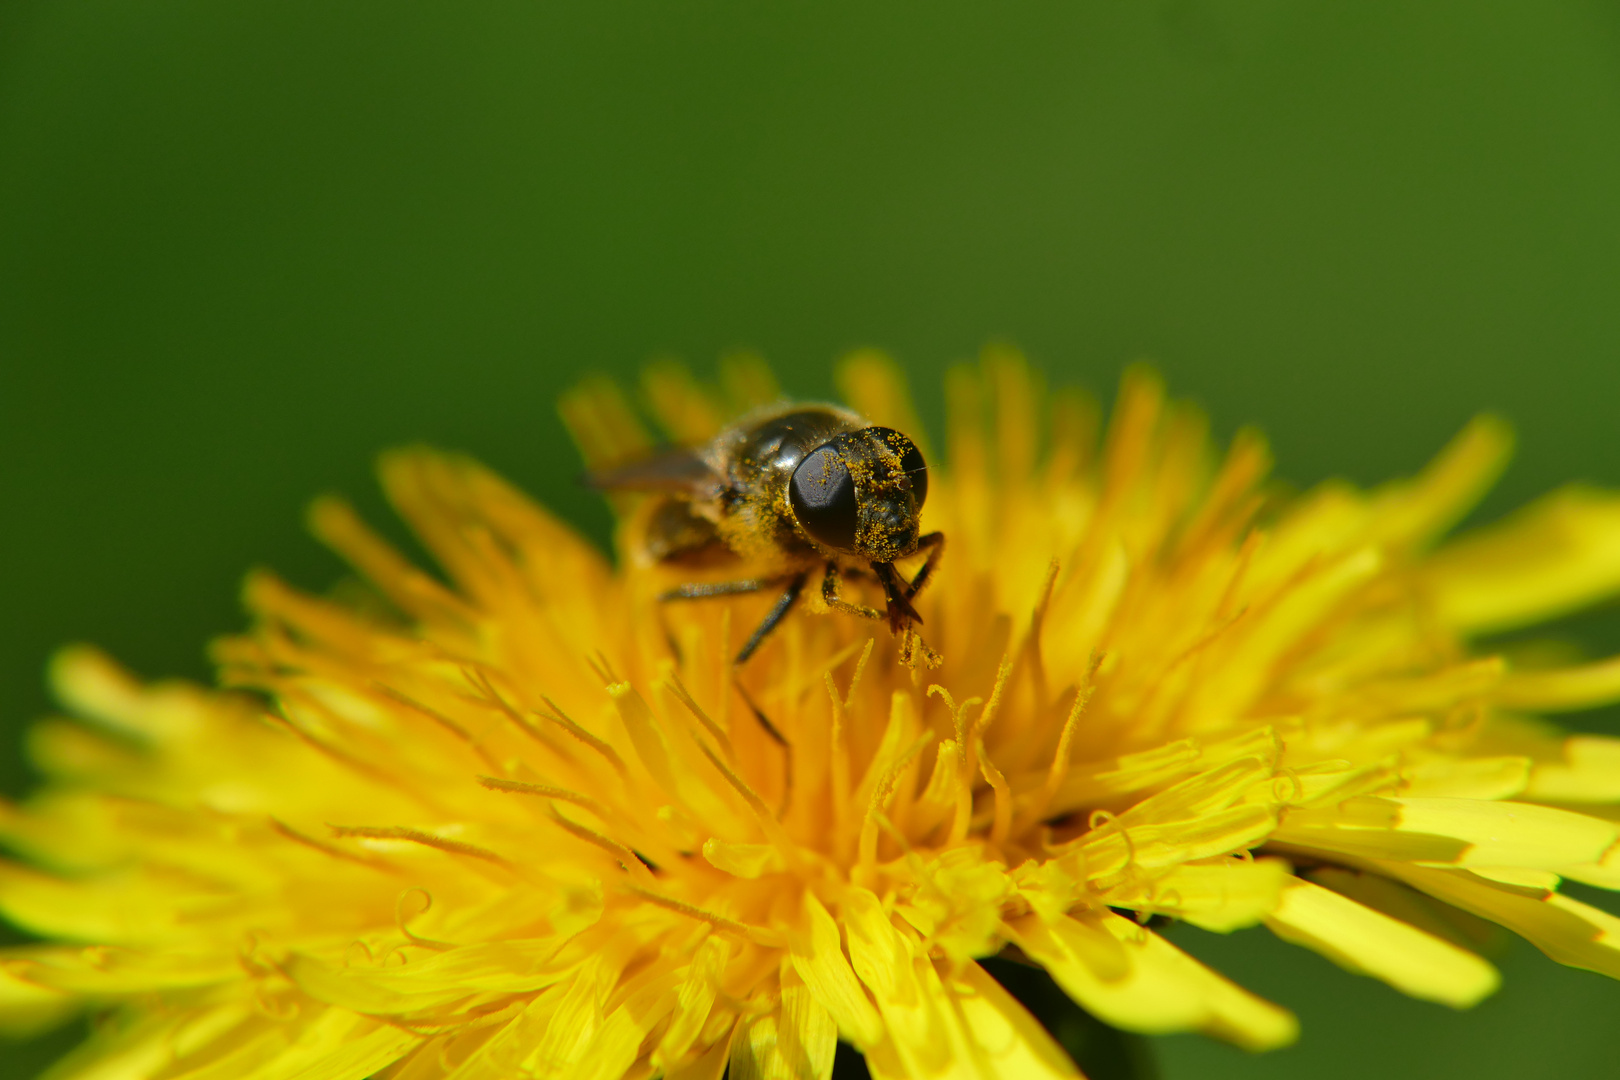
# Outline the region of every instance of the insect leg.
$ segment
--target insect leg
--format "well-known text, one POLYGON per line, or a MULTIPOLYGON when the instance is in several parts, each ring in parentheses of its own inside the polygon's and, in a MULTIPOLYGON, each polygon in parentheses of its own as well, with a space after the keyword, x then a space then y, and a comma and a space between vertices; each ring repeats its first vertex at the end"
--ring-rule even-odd
POLYGON ((920 537, 918 543, 918 550, 925 548, 930 549, 928 558, 904 591, 904 595, 907 600, 917 595, 927 582, 942 555, 945 544, 944 532, 937 531, 920 537))
POLYGON ((781 582, 781 578, 763 578, 714 583, 691 583, 678 586, 661 594, 659 600, 664 601, 702 599, 747 594, 761 591, 781 582))
POLYGON ((884 614, 876 609, 844 600, 840 595, 841 575, 836 563, 828 562, 822 584, 822 593, 823 599, 829 608, 860 617, 877 620, 883 618, 884 614))
POLYGON ((772 630, 778 625, 791 609, 797 600, 808 575, 802 571, 790 580, 786 590, 779 598, 737 655, 735 662, 739 665, 746 662, 772 630))
POLYGON ((886 599, 887 615, 892 633, 899 635, 906 626, 921 623, 922 619, 904 593, 904 583, 891 563, 874 562, 871 567, 884 588, 886 599))

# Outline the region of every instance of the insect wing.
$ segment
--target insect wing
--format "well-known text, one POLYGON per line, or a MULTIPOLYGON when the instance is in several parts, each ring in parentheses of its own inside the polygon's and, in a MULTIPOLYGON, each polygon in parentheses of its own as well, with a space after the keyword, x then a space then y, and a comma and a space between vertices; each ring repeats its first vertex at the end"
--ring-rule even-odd
POLYGON ((688 448, 673 448, 643 459, 614 468, 587 474, 586 480, 594 488, 606 491, 637 491, 679 494, 700 498, 711 495, 722 482, 721 478, 696 450, 688 448))

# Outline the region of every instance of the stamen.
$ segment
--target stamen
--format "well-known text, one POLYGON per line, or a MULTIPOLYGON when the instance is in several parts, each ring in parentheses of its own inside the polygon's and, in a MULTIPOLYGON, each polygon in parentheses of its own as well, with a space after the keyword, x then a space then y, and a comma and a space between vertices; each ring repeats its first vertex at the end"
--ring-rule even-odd
POLYGON ((1073 736, 1079 721, 1095 689, 1095 676, 1102 659, 1101 655, 1094 653, 1088 666, 1086 677, 1076 691, 1076 697, 1063 727, 1041 792, 1026 808, 1021 816, 1030 822, 1039 818, 1061 787, 1071 765, 1070 755, 1073 736))
POLYGON ((560 828, 579 839, 602 849, 615 857, 622 867, 630 876, 646 880, 654 880, 651 870, 630 847, 585 826, 572 821, 564 816, 553 807, 549 807, 549 816, 560 828))
POLYGON ((606 655, 599 650, 585 659, 606 686, 611 686, 621 682, 606 655))
POLYGON ((857 873, 869 875, 876 862, 877 819, 895 792, 898 779, 902 771, 921 750, 935 739, 933 732, 924 732, 909 746, 896 756, 873 789, 859 839, 857 873))
POLYGON ((951 712, 961 767, 965 770, 967 761, 966 744, 967 734, 965 727, 966 710, 975 705, 983 705, 983 700, 977 697, 967 698, 959 706, 946 688, 937 684, 931 684, 926 691, 927 696, 940 696, 951 712))
POLYGON ((980 771, 994 791, 994 817, 989 839, 991 844, 1000 849, 1004 847, 1011 828, 1013 808, 1012 795, 1005 777, 992 763, 984 747, 982 738, 977 738, 975 743, 980 771))
POLYGON ((506 868, 512 867, 510 861, 495 852, 465 842, 437 836, 426 831, 405 826, 345 826, 329 824, 335 836, 368 839, 397 839, 419 844, 439 850, 449 854, 460 855, 485 861, 506 868))
POLYGON ((463 599, 414 566, 390 544, 366 526, 352 508, 341 499, 326 497, 317 500, 310 508, 307 521, 318 539, 355 567, 400 609, 424 621, 451 620, 462 625, 472 625, 476 615, 463 599))
POLYGON ((345 950, 343 964, 346 969, 355 967, 354 953, 357 948, 364 953, 364 962, 366 966, 373 967, 377 966, 377 959, 371 948, 365 941, 357 939, 351 942, 345 950))
POLYGON ((478 779, 481 785, 488 789, 502 792, 534 795, 569 802, 605 819, 608 815, 599 803, 585 795, 563 788, 541 783, 528 782, 481 775, 478 779))
POLYGON ((928 866, 918 854, 903 832, 892 822, 886 814, 879 812, 873 816, 877 824, 895 843, 900 850, 902 857, 915 877, 919 887, 950 903, 951 897, 938 883, 934 874, 930 873, 928 866))
POLYGON ((818 664, 814 672, 806 675, 803 681, 793 680, 787 683, 783 696, 791 700, 800 698, 817 681, 834 671, 864 646, 858 642, 850 642, 835 652, 825 660, 818 664))
POLYGON ((469 732, 457 722, 412 698, 400 691, 380 682, 372 681, 371 688, 394 701, 434 721, 457 738, 471 744, 473 740, 469 732))
POLYGON ((272 996, 256 985, 254 992, 253 1003, 255 1011, 265 1018, 277 1023, 285 1024, 297 1019, 301 1011, 299 1003, 282 997, 278 1002, 272 1000, 272 996))
POLYGON ((401 869, 380 858, 346 850, 311 837, 295 829, 279 819, 272 817, 270 823, 272 829, 287 839, 333 857, 372 869, 394 874, 402 873, 401 869))
POLYGON ((1025 650, 1029 659, 1032 685, 1035 694, 1036 716, 1044 716, 1048 695, 1048 684, 1041 647, 1041 636, 1059 571, 1059 562, 1055 558, 1050 561, 1037 602, 1031 616, 1030 626, 1025 643, 1025 650))
POLYGON ((274 703, 263 715, 274 724, 285 729, 320 753, 329 757, 341 765, 362 775, 367 779, 402 793, 424 806, 439 813, 443 808, 421 789, 421 785, 410 784, 320 737, 290 717, 285 710, 285 701, 296 693, 286 689, 277 689, 283 700, 274 703))
POLYGON ((571 752, 543 729, 531 723, 514 708, 500 692, 487 672, 480 667, 465 665, 461 668, 464 678, 516 726, 527 735, 550 751, 571 761, 576 760, 571 752))
POLYGON ((838 695, 831 671, 825 673, 824 680, 831 703, 832 714, 830 736, 831 745, 829 766, 833 812, 833 850, 840 859, 846 858, 849 839, 850 758, 845 729, 845 704, 838 695))
POLYGON ((674 671, 669 671, 663 684, 693 715, 724 751, 728 759, 735 760, 735 750, 726 732, 713 721, 695 700, 674 671))
POLYGON ((997 715, 1004 688, 1013 667, 1011 658, 1004 658, 998 670, 997 678, 992 691, 991 697, 974 728, 973 734, 977 735, 985 733, 997 715))
POLYGON ((844 703, 846 711, 852 709, 855 695, 868 661, 872 653, 876 638, 869 638, 856 665, 844 703))
POLYGON ((1189 558, 1200 548, 1207 549, 1224 542, 1252 516, 1260 501, 1253 489, 1264 477, 1272 465, 1265 439, 1256 430, 1244 428, 1233 437, 1225 459, 1198 510, 1183 531, 1174 551, 1177 559, 1189 558))
POLYGON ((787 835, 780 822, 758 794, 711 749, 706 744, 699 742, 699 748, 748 806, 768 839, 781 850, 790 867, 795 867, 801 864, 797 847, 787 835))
POLYGON ((624 887, 630 892, 654 904, 690 918, 708 923, 717 929, 740 937, 767 948, 781 948, 786 942, 784 935, 767 928, 742 923, 711 912, 644 887, 629 884, 624 887))
POLYGON ((468 730, 451 718, 395 689, 379 682, 372 682, 372 688, 392 700, 434 721, 454 736, 467 744, 492 770, 502 771, 500 765, 468 730))
POLYGON ((553 712, 549 714, 536 710, 532 714, 556 723, 578 740, 591 748, 607 760, 622 777, 628 781, 629 775, 627 767, 623 760, 609 744, 589 732, 572 720, 548 697, 542 695, 542 699, 553 712))
MULTIPOLYGON (((977 755, 982 744, 981 736, 993 719, 1000 702, 1002 692, 1012 667, 1011 659, 1003 657, 989 702, 969 729, 962 720, 969 705, 977 703, 977 699, 966 700, 956 714, 959 745, 962 749, 960 783, 957 794, 957 803, 948 845, 954 845, 964 840, 972 824, 972 787, 977 755)), ((944 694, 946 701, 950 701, 949 694, 944 694)))
POLYGON ((414 886, 403 890, 396 900, 395 919, 397 929, 410 943, 438 951, 442 951, 455 948, 455 944, 422 937, 409 930, 409 922, 427 913, 433 905, 433 898, 431 893, 423 887, 414 886), (419 894, 422 899, 422 905, 420 910, 409 916, 405 914, 406 899, 419 894))
POLYGON ((731 640, 731 605, 726 605, 722 610, 720 616, 719 643, 719 654, 724 660, 720 667, 718 684, 715 688, 715 700, 719 702, 717 722, 724 730, 730 731, 730 705, 731 699, 730 688, 735 682, 735 663, 731 640))
POLYGON ((734 687, 745 702, 761 727, 779 746, 783 754, 783 785, 780 816, 785 816, 791 804, 794 791, 795 770, 794 765, 794 750, 792 744, 779 730, 760 706, 754 700, 740 681, 734 681, 734 687))
POLYGON ((1304 782, 1293 768, 1284 768, 1279 775, 1272 779, 1271 786, 1273 797, 1276 801, 1286 807, 1296 804, 1303 799, 1305 791, 1304 782), (1282 794, 1277 785, 1284 782, 1291 785, 1290 793, 1286 795, 1282 794))
POLYGON ((1266 537, 1266 533, 1258 529, 1253 529, 1244 538, 1238 552, 1233 569, 1215 612, 1216 619, 1230 619, 1242 614, 1245 609, 1239 603, 1241 588, 1246 580, 1255 555, 1266 537))

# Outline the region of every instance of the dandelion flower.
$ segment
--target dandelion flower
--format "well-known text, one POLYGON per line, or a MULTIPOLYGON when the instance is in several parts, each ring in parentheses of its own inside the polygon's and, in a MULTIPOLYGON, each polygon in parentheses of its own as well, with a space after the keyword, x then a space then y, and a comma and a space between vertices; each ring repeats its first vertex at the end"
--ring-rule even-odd
MULTIPOLYGON (((730 657, 769 599, 660 605, 678 573, 639 554, 636 505, 622 506, 619 565, 471 460, 417 449, 387 455, 380 470, 389 497, 437 561, 443 579, 416 568, 335 499, 314 506, 313 530, 352 564, 370 591, 320 598, 257 574, 245 590, 256 628, 215 648, 224 690, 138 682, 90 649, 63 651, 51 674, 72 719, 42 723, 30 746, 49 783, 0 822, 18 861, 0 865, 0 910, 40 940, 4 954, 0 1014, 16 1028, 88 1005, 106 1019, 58 1073, 75 1079, 617 1077, 828 1077, 841 1038, 881 1077, 1075 1077, 1075 1064, 979 961, 1005 952, 1042 967, 1087 1012, 1134 1033, 1198 1031, 1259 1050, 1295 1039, 1295 1018, 1206 968, 1155 932, 1166 918, 1221 933, 1257 925, 1416 997, 1464 1008, 1494 990, 1498 973, 1471 946, 1485 922, 1506 926, 1561 962, 1620 977, 1620 921, 1558 891, 1562 879, 1620 887, 1620 740, 1562 734, 1533 714, 1620 699, 1620 660, 1538 669, 1475 650, 1470 642, 1620 593, 1620 497, 1571 488, 1483 531, 1440 542, 1493 479, 1509 446, 1502 424, 1476 420, 1417 478, 1364 492, 1336 483, 1290 498, 1268 486, 1265 444, 1248 431, 1213 455, 1201 416, 1133 371, 1100 440, 1083 398, 1045 394, 1019 358, 999 353, 948 378, 949 434, 923 518, 950 538, 937 580, 917 601, 937 669, 906 665, 886 628, 837 613, 795 613, 740 670, 730 657)), ((589 458, 635 453, 649 438, 611 386, 587 384, 564 409, 589 458)), ((728 411, 678 370, 650 371, 645 394, 672 439, 710 436, 728 411)), ((845 397, 874 422, 919 432, 894 368, 866 355, 840 369, 845 397)), ((771 396, 768 375, 747 364, 731 369, 731 408, 771 396)))

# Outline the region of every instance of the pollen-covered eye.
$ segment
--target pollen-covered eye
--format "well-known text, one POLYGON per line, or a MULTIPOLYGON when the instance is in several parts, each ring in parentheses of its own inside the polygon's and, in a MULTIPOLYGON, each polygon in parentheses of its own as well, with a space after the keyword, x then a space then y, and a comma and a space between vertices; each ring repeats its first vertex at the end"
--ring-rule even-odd
POLYGON ((915 508, 920 508, 926 499, 928 484, 927 468, 923 457, 913 441, 903 433, 888 427, 871 427, 866 432, 898 457, 901 471, 909 481, 915 508))
POLYGON ((789 497, 792 510, 800 526, 820 543, 837 550, 854 551, 858 521, 858 509, 853 479, 840 453, 831 445, 824 445, 805 457, 792 474, 789 485, 789 497))
POLYGON ((915 507, 920 508, 926 499, 928 484, 927 467, 920 450, 907 438, 904 450, 900 457, 902 469, 911 482, 915 507))

